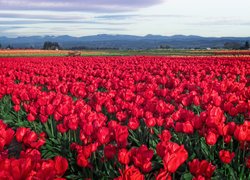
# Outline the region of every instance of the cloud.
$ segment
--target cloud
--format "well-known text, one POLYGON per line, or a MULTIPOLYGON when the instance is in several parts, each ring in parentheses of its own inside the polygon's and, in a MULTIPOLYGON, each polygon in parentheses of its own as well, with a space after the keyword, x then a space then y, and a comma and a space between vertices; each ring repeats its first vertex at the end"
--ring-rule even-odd
POLYGON ((104 20, 109 20, 107 21, 114 20, 118 20, 116 21, 123 20, 129 20, 134 19, 141 20, 146 19, 144 20, 149 20, 163 18, 187 18, 188 16, 173 14, 146 14, 148 15, 142 14, 113 14, 111 15, 102 15, 94 17, 97 19, 104 20))
MULTIPOLYGON (((3 36, 14 37, 33 36, 41 36, 52 35, 56 36, 68 34, 73 31, 70 27, 70 26, 65 27, 64 25, 57 24, 54 26, 41 27, 37 25, 31 26, 11 26, 13 25, 0 26, 0 33, 5 35, 3 36), (57 30, 60 29, 60 31, 57 30)), ((117 33, 123 33, 127 31, 127 29, 125 28, 113 27, 84 27, 76 25, 75 27, 74 25, 74 34, 70 34, 71 35, 79 37, 83 36, 83 34, 88 35, 98 34, 103 33, 109 33, 111 32, 116 34, 117 33), (93 33, 86 34, 86 32, 91 32, 93 33)))
POLYGON ((94 17, 97 19, 112 20, 123 20, 132 18, 139 17, 139 15, 133 14, 129 14, 125 15, 121 14, 118 14, 114 15, 104 15, 94 17))
POLYGON ((93 21, 69 20, 39 20, 41 21, 33 20, 23 20, 3 21, 0 20, 0 27, 4 25, 22 25, 26 24, 27 25, 38 24, 42 25, 40 24, 86 24, 103 25, 128 25, 132 23, 122 22, 109 22, 93 21))
POLYGON ((24 26, 3 26, 2 28, 1 26, 0 32, 3 32, 7 30, 14 29, 18 29, 27 28, 24 26))
POLYGON ((125 31, 128 29, 124 28, 100 28, 96 27, 98 28, 84 28, 84 30, 98 30, 111 31, 125 31))
POLYGON ((110 15, 111 14, 95 15, 97 14, 92 15, 84 13, 72 13, 66 12, 62 13, 52 12, 48 13, 43 11, 44 12, 22 11, 4 11, 0 12, 0 18, 16 19, 45 20, 87 20, 85 19, 94 20, 106 20, 110 21, 110 20, 114 21, 136 19, 141 19, 148 18, 146 19, 161 18, 184 18, 188 16, 173 14, 152 14, 148 15, 138 14, 119 14, 115 13, 110 15))
POLYGON ((32 19, 49 20, 64 20, 81 19, 85 19, 90 17, 88 16, 86 16, 82 14, 64 13, 59 13, 51 12, 49 13, 45 11, 41 12, 37 11, 39 12, 28 11, 30 12, 24 11, 4 11, 0 12, 0 18, 19 19, 32 19))
POLYGON ((205 20, 193 23, 188 23, 188 25, 207 26, 248 26, 250 25, 250 21, 243 20, 239 19, 229 18, 231 19, 225 18, 217 18, 216 20, 212 20, 206 19, 205 20))
POLYGON ((104 12, 112 12, 127 11, 131 11, 142 8, 146 7, 150 7, 150 6, 159 4, 164 2, 166 0, 52 0, 54 1, 48 0, 42 0, 38 1, 32 0, 0 0, 0 10, 36 10, 69 11, 81 11, 104 12))

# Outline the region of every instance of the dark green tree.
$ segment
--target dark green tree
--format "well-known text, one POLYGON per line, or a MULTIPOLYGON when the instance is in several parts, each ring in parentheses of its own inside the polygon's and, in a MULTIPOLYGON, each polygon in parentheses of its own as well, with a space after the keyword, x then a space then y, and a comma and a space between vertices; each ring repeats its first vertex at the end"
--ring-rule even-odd
POLYGON ((245 43, 244 49, 249 49, 250 47, 249 46, 249 42, 247 40, 245 43))
POLYGON ((232 49, 237 50, 241 48, 241 44, 237 42, 227 42, 224 44, 224 48, 227 49, 232 49))
POLYGON ((7 49, 14 49, 14 47, 13 46, 9 44, 6 48, 7 49))
POLYGON ((44 41, 43 49, 46 50, 52 50, 61 49, 61 48, 58 42, 54 42, 46 41, 45 43, 44 41))
POLYGON ((161 46, 160 44, 160 49, 169 49, 170 47, 170 46, 166 44, 162 44, 161 46))

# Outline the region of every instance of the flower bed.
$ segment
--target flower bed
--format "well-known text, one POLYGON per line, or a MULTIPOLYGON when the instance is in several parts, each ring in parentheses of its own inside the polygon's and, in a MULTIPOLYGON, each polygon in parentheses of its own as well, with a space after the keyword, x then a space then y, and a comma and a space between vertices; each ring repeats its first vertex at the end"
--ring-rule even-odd
POLYGON ((0 120, 0 175, 2 179, 115 179, 119 180, 128 179, 200 179, 249 179, 250 157, 250 62, 250 57, 153 57, 133 56, 123 57, 51 57, 21 58, 0 58, 0 120))

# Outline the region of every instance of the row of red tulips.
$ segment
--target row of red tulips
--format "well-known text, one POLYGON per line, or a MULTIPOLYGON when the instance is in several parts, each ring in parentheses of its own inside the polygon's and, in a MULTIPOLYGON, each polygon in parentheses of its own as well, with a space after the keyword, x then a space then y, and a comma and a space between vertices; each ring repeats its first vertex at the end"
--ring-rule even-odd
POLYGON ((3 177, 15 179, 118 179, 217 179, 221 178, 234 179, 245 179, 250 178, 249 170, 250 166, 250 74, 250 57, 134 57, 110 57, 66 58, 62 57, 44 58, 6 58, 0 60, 0 119, 2 119, 0 129, 0 172, 3 177))

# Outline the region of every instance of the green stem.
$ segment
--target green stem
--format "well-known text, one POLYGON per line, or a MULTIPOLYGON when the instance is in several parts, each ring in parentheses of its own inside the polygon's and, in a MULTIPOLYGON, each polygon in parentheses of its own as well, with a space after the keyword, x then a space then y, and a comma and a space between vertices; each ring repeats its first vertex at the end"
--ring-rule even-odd
POLYGON ((71 131, 69 129, 68 134, 68 139, 70 143, 71 141, 71 131))
POLYGON ((76 131, 73 132, 74 136, 74 142, 77 142, 76 133, 76 131))
POLYGON ((175 180, 175 173, 173 173, 173 180, 175 180))
MULTIPOLYGON (((227 169, 229 174, 231 178, 229 178, 230 180, 232 178, 233 179, 237 180, 235 179, 237 179, 234 173, 234 171, 228 164, 224 164, 224 167, 227 169)), ((225 174, 225 178, 226 176, 227 174, 225 174)), ((226 171, 224 172, 226 173, 226 171)))
POLYGON ((51 133, 53 137, 55 137, 54 134, 54 130, 53 123, 51 118, 49 118, 51 129, 51 133))
MULTIPOLYGON (((240 175, 240 179, 244 180, 243 179, 245 169, 245 165, 246 164, 242 163, 242 166, 240 175)), ((243 145, 244 151, 243 149, 243 154, 242 157, 243 155, 242 159, 243 157, 243 162, 245 161, 245 153, 246 155, 245 144, 246 144, 244 141, 244 147, 243 145)))
POLYGON ((18 125, 20 123, 19 112, 18 110, 17 115, 18 125))

